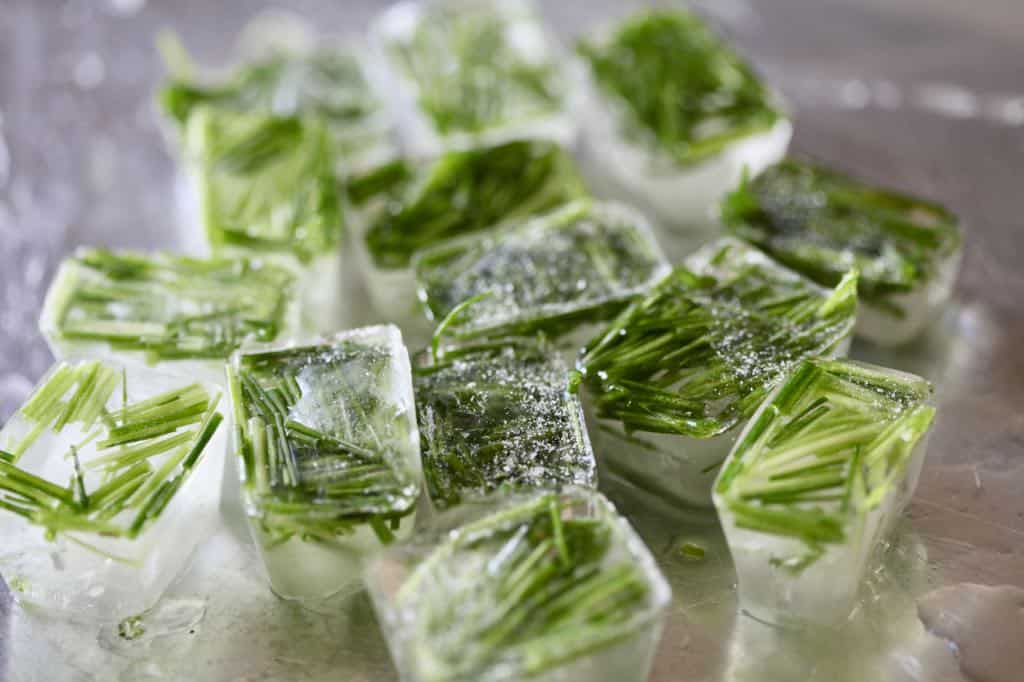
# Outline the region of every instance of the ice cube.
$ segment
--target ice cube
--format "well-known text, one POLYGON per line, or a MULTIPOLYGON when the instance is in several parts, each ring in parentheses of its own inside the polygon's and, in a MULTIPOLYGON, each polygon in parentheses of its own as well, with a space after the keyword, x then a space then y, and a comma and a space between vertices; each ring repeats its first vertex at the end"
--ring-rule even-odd
MULTIPOLYGON (((341 178, 354 171, 364 170, 396 153, 390 111, 369 85, 369 62, 365 53, 356 48, 308 35, 290 45, 278 45, 247 57, 228 71, 181 74, 172 74, 160 95, 164 111, 176 125, 184 125, 199 106, 207 106, 230 111, 314 118, 323 123, 334 146, 337 173, 341 178)), ((263 49, 281 34, 282 17, 276 17, 276 33, 252 20, 242 33, 259 32, 263 49)), ((238 52, 246 51, 240 46, 238 52)))
POLYGON ((566 202, 584 196, 585 190, 571 158, 563 149, 549 142, 518 140, 502 144, 446 154, 433 162, 394 161, 351 180, 348 185, 349 202, 355 207, 357 253, 372 302, 378 313, 402 325, 414 320, 425 337, 426 326, 416 296, 411 262, 416 251, 451 239, 507 224, 554 208, 566 202))
POLYGON ((489 233, 452 240, 420 252, 414 260, 419 295, 434 323, 452 316, 443 334, 448 342, 477 337, 525 336, 540 331, 552 339, 561 337, 560 346, 574 353, 595 333, 597 324, 610 318, 669 271, 669 266, 655 241, 645 217, 624 205, 576 201, 545 215, 489 233))
POLYGON ((0 571, 18 599, 73 620, 111 623, 140 613, 153 606, 171 582, 186 567, 196 546, 206 537, 216 519, 226 434, 220 388, 146 368, 107 361, 73 359, 57 363, 0 432, 0 535, 5 539, 0 554, 0 571))
POLYGON ((229 387, 235 420, 234 449, 240 460, 243 500, 250 526, 274 592, 285 598, 316 601, 359 587, 363 560, 394 539, 408 533, 414 523, 422 476, 409 361, 399 330, 390 325, 345 331, 327 340, 301 344, 277 345, 239 351, 229 365, 229 387))
POLYGON ((627 522, 601 494, 587 489, 571 488, 559 493, 544 491, 495 496, 456 507, 439 516, 434 524, 372 561, 365 574, 380 624, 403 680, 418 682, 445 680, 542 680, 546 682, 605 682, 647 679, 671 591, 646 547, 627 522))
POLYGON ((57 359, 75 355, 111 358, 120 362, 149 363, 170 372, 197 377, 204 381, 224 384, 224 363, 233 351, 246 342, 266 342, 288 338, 299 330, 299 309, 294 297, 294 277, 287 269, 257 260, 218 258, 203 260, 162 253, 150 254, 83 249, 63 262, 47 294, 40 320, 41 330, 57 359))
MULTIPOLYGON (((588 72, 581 108, 586 172, 598 183, 620 188, 640 206, 652 208, 667 228, 692 228, 709 222, 718 200, 739 181, 744 169, 752 175, 784 157, 793 129, 774 97, 742 59, 693 14, 679 10, 653 10, 631 17, 606 35, 581 43, 579 50, 588 72)), ((672 229, 658 234, 666 248, 671 250, 672 229)))
POLYGON ((896 345, 912 340, 934 319, 950 297, 960 261, 962 239, 956 217, 936 203, 875 187, 834 171, 795 161, 786 161, 745 182, 722 202, 722 220, 733 235, 749 241, 789 266, 825 286, 833 286, 851 266, 860 270, 859 295, 862 300, 855 333, 882 345, 896 345))
POLYGON ((575 97, 580 76, 562 60, 556 43, 540 23, 535 5, 528 0, 443 0, 439 2, 402 2, 392 6, 376 19, 370 31, 381 68, 373 79, 383 97, 388 98, 397 116, 404 144, 414 157, 430 157, 449 150, 499 143, 518 138, 546 139, 571 147, 576 137, 575 97))
POLYGON ((590 341, 577 362, 576 383, 586 386, 587 409, 595 450, 604 472, 676 503, 709 505, 715 468, 725 459, 737 431, 766 395, 792 367, 807 357, 845 352, 854 323, 856 307, 856 276, 851 274, 832 292, 779 265, 757 249, 729 237, 705 246, 655 286, 590 341))
POLYGON ((445 508, 465 498, 485 494, 498 488, 551 487, 573 485, 596 487, 596 466, 578 397, 566 392, 568 371, 564 363, 545 346, 519 339, 508 339, 500 345, 454 350, 433 361, 426 356, 413 373, 427 491, 436 506, 445 508))
POLYGON ((336 158, 327 126, 317 118, 288 117, 228 110, 201 105, 187 117, 185 150, 186 162, 197 192, 200 224, 210 251, 216 255, 256 257, 290 269, 296 275, 303 322, 309 330, 326 333, 337 331, 346 318, 339 294, 343 284, 342 261, 343 214, 334 169, 336 158))
POLYGON ((869 561, 913 494, 924 461, 928 432, 934 416, 931 385, 919 377, 875 366, 848 361, 814 359, 804 362, 770 395, 744 429, 715 483, 714 498, 738 573, 741 607, 763 621, 785 624, 808 622, 834 625, 846 619, 853 608, 869 561))

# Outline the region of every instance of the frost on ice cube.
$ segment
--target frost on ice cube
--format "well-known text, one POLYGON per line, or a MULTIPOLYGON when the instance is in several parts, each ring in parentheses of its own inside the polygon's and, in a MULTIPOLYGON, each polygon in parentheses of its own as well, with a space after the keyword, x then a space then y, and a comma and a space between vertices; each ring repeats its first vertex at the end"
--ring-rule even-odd
POLYGON ((412 529, 422 476, 408 356, 397 327, 379 326, 342 332, 328 341, 303 345, 270 346, 236 353, 229 367, 229 386, 236 425, 234 447, 240 462, 243 499, 251 529, 274 591, 284 598, 317 600, 358 587, 363 559, 412 529))
POLYGON ((722 202, 722 220, 733 235, 751 242, 781 262, 825 286, 834 286, 852 266, 860 271, 859 294, 861 302, 856 333, 872 341, 886 345, 904 343, 919 335, 950 297, 960 260, 961 238, 957 218, 941 206, 921 199, 868 185, 837 172, 795 161, 786 161, 772 167, 752 181, 745 181, 722 202))
POLYGON ((448 320, 444 333, 448 340, 480 337, 527 336, 542 331, 550 338, 563 337, 562 346, 577 349, 594 331, 593 323, 612 317, 633 298, 667 273, 669 268, 643 216, 621 205, 594 203, 589 200, 574 202, 545 215, 482 236, 476 235, 444 243, 420 252, 414 261, 420 298, 433 321, 448 320))
POLYGON ((370 296, 377 311, 392 320, 422 322, 411 263, 416 252, 449 239, 475 233, 532 216, 584 196, 585 190, 571 157, 555 143, 519 140, 498 145, 448 153, 431 162, 392 161, 348 182, 348 200, 355 209, 358 224, 357 252, 370 296))
POLYGON ((778 264, 753 247, 733 239, 723 239, 704 247, 629 307, 590 342, 580 356, 572 386, 583 384, 587 390, 588 418, 592 418, 596 452, 607 472, 648 492, 676 502, 709 505, 714 471, 726 456, 738 430, 772 388, 794 366, 807 357, 843 353, 854 323, 856 308, 856 275, 851 273, 833 290, 825 289, 778 264))
POLYGON ((200 376, 203 380, 224 384, 224 361, 245 342, 268 342, 291 336, 298 327, 298 309, 294 299, 294 277, 288 270, 274 265, 245 259, 198 259, 163 253, 149 254, 83 249, 63 262, 47 295, 40 321, 41 329, 57 359, 73 355, 109 357, 119 360, 142 361, 179 373, 200 376))
POLYGON ((613 682, 647 679, 671 591, 646 547, 627 522, 602 495, 589 489, 571 488, 559 493, 539 491, 513 495, 498 495, 451 509, 411 540, 392 548, 372 562, 365 574, 378 619, 403 680, 410 682, 439 682, 443 680, 537 680, 543 682, 613 682))
POLYGON ((183 568, 216 519, 225 444, 220 389, 152 370, 101 361, 74 360, 57 363, 0 433, 0 571, 18 599, 78 621, 114 622, 149 609, 183 568))
POLYGON ((447 150, 501 142, 518 137, 546 139, 568 146, 573 143, 576 131, 570 98, 576 91, 571 73, 564 67, 553 41, 540 23, 537 10, 529 0, 442 0, 427 2, 402 2, 388 9, 375 22, 372 30, 376 47, 386 68, 381 74, 380 89, 387 94, 399 116, 403 140, 415 156, 428 156, 447 150))
POLYGON ((696 16, 682 10, 653 10, 633 16, 603 37, 582 41, 577 48, 590 73, 583 119, 585 170, 599 181, 622 189, 640 205, 654 207, 662 220, 675 227, 707 223, 717 200, 738 182, 744 169, 753 174, 784 157, 793 129, 773 96, 749 66, 696 16))
POLYGON ((425 362, 416 367, 414 378, 425 478, 432 501, 439 507, 452 506, 466 497, 481 495, 499 488, 554 487, 567 485, 596 486, 596 467, 578 397, 567 393, 567 369, 557 355, 551 355, 546 347, 529 341, 507 340, 503 346, 452 350, 433 362, 425 362))
POLYGON ((775 623, 810 622, 836 624, 850 615, 871 556, 913 494, 924 459, 928 432, 934 416, 930 384, 921 378, 893 370, 847 361, 814 359, 804 362, 771 394, 745 428, 715 484, 714 498, 737 569, 741 606, 760 619, 775 623))
POLYGON ((187 118, 185 157, 196 182, 201 224, 210 250, 215 254, 257 257, 290 268, 297 276, 304 323, 313 331, 336 331, 344 312, 338 304, 342 280, 341 244, 343 232, 342 209, 334 171, 335 156, 327 127, 316 118, 285 117, 200 106, 187 118))

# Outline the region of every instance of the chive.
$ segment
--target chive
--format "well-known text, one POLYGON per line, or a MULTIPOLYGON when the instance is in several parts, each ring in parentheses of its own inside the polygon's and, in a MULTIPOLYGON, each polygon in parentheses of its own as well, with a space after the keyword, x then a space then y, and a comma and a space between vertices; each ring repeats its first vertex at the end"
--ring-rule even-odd
POLYGON ((716 488, 721 511, 731 515, 736 526, 771 535, 782 535, 802 540, 807 551, 785 565, 797 573, 815 562, 830 544, 842 543, 857 535, 857 524, 887 496, 896 494, 915 447, 931 424, 934 408, 920 403, 931 393, 926 381, 886 373, 882 370, 848 362, 816 359, 804 362, 788 379, 764 408, 755 425, 759 435, 743 439, 736 447, 716 488))
POLYGON ((824 286, 838 286, 852 264, 860 271, 858 287, 862 299, 898 318, 905 314, 892 300, 893 295, 920 289, 936 276, 940 263, 958 249, 961 239, 957 218, 942 207, 922 199, 871 186, 859 180, 822 167, 795 160, 786 160, 766 170, 753 180, 747 179, 722 201, 722 220, 731 233, 756 245, 790 267, 824 286))
POLYGON ((244 495, 258 513, 261 532, 270 544, 297 534, 305 541, 324 541, 354 532, 355 524, 368 524, 383 544, 393 540, 391 524, 413 512, 418 487, 400 459, 401 453, 391 451, 409 437, 399 414, 380 391, 390 369, 389 350, 378 342, 359 343, 345 339, 332 343, 239 354, 228 368, 230 395, 237 421, 236 442, 238 453, 245 461, 244 495), (310 405, 316 405, 316 414, 307 414, 310 405))
POLYGON ((134 447, 120 448, 114 452, 93 458, 85 463, 85 469, 104 468, 114 470, 132 466, 143 460, 163 454, 192 440, 196 434, 196 430, 183 430, 166 437, 158 439, 149 439, 134 447))
POLYGON ((635 296, 665 273, 667 266, 641 217, 610 205, 577 201, 530 220, 519 221, 485 235, 446 241, 419 252, 414 261, 420 297, 433 319, 442 319, 441 325, 457 340, 532 335, 542 332, 553 340, 586 324, 612 318, 635 296))
POLYGON ((759 252, 734 240, 724 240, 708 245, 688 261, 698 269, 697 273, 680 266, 634 302, 588 343, 577 363, 577 371, 570 380, 570 387, 587 386, 600 419, 618 422, 627 434, 638 432, 667 433, 703 438, 716 437, 749 417, 769 390, 802 359, 824 353, 851 332, 855 311, 855 298, 820 311, 831 296, 812 283, 771 262, 759 252), (811 315, 792 315, 797 308, 806 309, 811 315))
POLYGON ((606 42, 582 41, 577 45, 600 92, 614 102, 612 109, 622 112, 622 135, 628 139, 641 141, 667 155, 680 166, 689 166, 713 157, 738 140, 769 130, 781 117, 769 93, 751 68, 695 15, 681 10, 651 10, 626 19, 606 42))
POLYGON ((649 582, 633 557, 616 552, 615 545, 621 541, 609 518, 581 518, 567 511, 566 502, 552 494, 540 494, 484 517, 449 535, 417 564, 396 594, 397 607, 416 624, 414 665, 429 671, 431 679, 485 679, 499 671, 516 677, 539 674, 632 634, 643 613, 650 608, 651 592, 649 582))
POLYGON ((275 53, 267 58, 243 64, 225 80, 215 83, 193 81, 188 74, 176 75, 162 90, 159 97, 163 109, 179 124, 186 124, 190 116, 203 106, 233 112, 258 112, 280 116, 298 116, 316 119, 326 127, 332 140, 346 159, 356 159, 380 142, 384 134, 376 120, 380 115, 382 105, 373 94, 364 76, 356 53, 333 48, 318 49, 306 54, 275 53))
POLYGON ((103 509, 106 503, 118 499, 124 491, 143 479, 153 470, 150 464, 144 461, 140 461, 130 466, 95 490, 90 496, 90 506, 97 509, 103 509))
POLYGON ((258 252, 290 254, 303 263, 334 252, 341 240, 342 214, 334 172, 335 154, 326 126, 317 118, 283 117, 267 113, 245 112, 201 106, 188 120, 189 154, 198 167, 203 221, 208 238, 215 249, 236 249, 258 252))
POLYGON ((516 140, 506 143, 446 153, 434 161, 417 165, 402 177, 413 178, 382 190, 378 208, 368 210, 369 225, 365 238, 367 248, 376 267, 383 269, 408 268, 415 252, 449 239, 478 232, 505 223, 538 214, 585 195, 585 189, 578 171, 569 155, 555 143, 529 140, 516 140))
POLYGON ((557 114, 565 107, 565 80, 542 42, 544 35, 533 12, 510 11, 497 4, 478 3, 472 6, 440 3, 423 7, 410 34, 386 36, 384 46, 393 66, 415 85, 418 105, 440 134, 480 134, 490 129, 522 124, 557 114), (521 44, 524 38, 531 46, 527 52, 521 44))
POLYGON ((566 369, 545 344, 521 339, 510 339, 501 347, 465 345, 445 354, 440 362, 418 366, 413 375, 424 473, 430 498, 441 508, 457 504, 464 496, 490 492, 502 487, 558 487, 569 484, 592 486, 595 481, 595 462, 586 437, 578 397, 566 394, 566 369))
POLYGON ((679 551, 681 555, 685 558, 698 561, 704 559, 706 555, 706 550, 698 544, 689 541, 682 544, 679 551))
MULTIPOLYGON (((284 268, 268 263, 257 264, 241 259, 218 259, 202 260, 166 254, 148 256, 94 249, 83 250, 63 263, 48 300, 56 308, 45 315, 55 321, 52 329, 45 330, 47 334, 67 341, 103 342, 115 349, 144 353, 152 362, 183 358, 224 359, 246 340, 272 340, 282 327, 294 276, 284 268), (199 316, 190 312, 197 309, 209 311, 199 316)), ((61 395, 46 395, 26 405, 30 415, 48 411, 61 395)), ((63 386, 66 392, 68 376, 54 377, 54 394, 63 386)), ((117 382, 111 377, 102 382, 103 393, 117 382)))

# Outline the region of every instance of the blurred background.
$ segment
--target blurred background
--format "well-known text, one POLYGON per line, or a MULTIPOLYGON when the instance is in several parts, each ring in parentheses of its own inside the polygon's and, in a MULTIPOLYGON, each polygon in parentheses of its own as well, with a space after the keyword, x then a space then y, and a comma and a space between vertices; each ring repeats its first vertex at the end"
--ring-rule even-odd
MULTIPOLYGON (((1024 3, 1016 0, 701 0, 689 4, 711 20, 785 96, 795 116, 794 151, 856 173, 867 179, 940 200, 960 215, 966 231, 965 256, 952 310, 922 344, 872 359, 923 374, 939 384, 940 417, 933 436, 929 463, 911 513, 914 529, 927 550, 926 571, 942 572, 941 584, 963 581, 1024 586, 1024 348, 1024 227, 1021 208, 1021 171, 1024 154, 1024 3)), ((199 63, 215 65, 228 59, 237 34, 252 17, 271 8, 296 13, 326 32, 362 38, 369 20, 388 3, 369 0, 224 1, 194 0, 0 0, 0 420, 7 418, 51 361, 35 323, 46 286, 61 257, 80 244, 141 248, 175 247, 175 165, 165 145, 152 98, 164 72, 154 45, 158 30, 172 28, 199 63)), ((653 679, 719 679, 728 642, 707 640, 718 612, 708 612, 700 629, 672 620, 653 679)), ((562 41, 646 4, 635 0, 549 0, 538 4, 562 41)), ((0 591, 0 674, 12 652, 4 630, 11 606, 0 591)), ((729 579, 708 568, 695 595, 729 589, 729 579)), ((212 681, 232 667, 227 653, 208 654, 212 681)), ((43 680, 79 678, 44 672, 45 647, 32 652, 43 680)), ((261 664, 249 679, 267 679, 286 660, 261 664)), ((235 642, 234 657, 244 659, 261 636, 235 642)), ((306 651, 318 666, 345 666, 345 660, 306 651)), ((314 640, 349 636, 344 628, 332 626, 314 640)), ((381 642, 373 640, 365 657, 383 656, 381 642)), ((918 669, 899 679, 936 680, 918 669)), ((679 541, 679 530, 666 534, 669 544, 679 541)))

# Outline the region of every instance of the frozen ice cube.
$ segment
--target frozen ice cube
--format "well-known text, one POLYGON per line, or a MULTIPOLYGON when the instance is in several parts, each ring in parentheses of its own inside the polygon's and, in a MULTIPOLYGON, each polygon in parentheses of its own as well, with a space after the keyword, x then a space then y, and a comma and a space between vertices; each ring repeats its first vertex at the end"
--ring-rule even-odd
POLYGON ((234 451, 240 459, 243 500, 251 529, 275 593, 285 598, 318 600, 358 587, 363 560, 394 539, 407 533, 413 526, 422 477, 409 362, 399 329, 390 325, 349 330, 326 340, 303 344, 274 345, 240 351, 233 357, 227 374, 235 421, 234 451))
MULTIPOLYGON (((631 17, 605 35, 582 43, 579 50, 588 73, 581 109, 586 172, 599 183, 620 187, 640 206, 651 207, 668 227, 691 227, 709 222, 718 199, 735 186, 744 170, 754 175, 785 155, 793 128, 770 91, 740 57, 693 14, 680 10, 653 10, 631 17)), ((671 230, 658 235, 670 251, 671 230)))
POLYGON ((151 254, 83 249, 63 262, 47 294, 40 320, 41 330, 57 359, 73 355, 108 357, 119 361, 144 362, 168 371, 198 377, 205 381, 224 384, 224 363, 233 351, 247 342, 267 342, 291 337, 299 328, 299 311, 294 296, 294 277, 287 269, 257 260, 217 258, 204 260, 163 253, 151 254))
POLYGON ((595 491, 571 487, 561 493, 541 491, 512 495, 498 495, 459 506, 441 514, 434 524, 372 561, 365 574, 381 627, 403 680, 418 682, 441 680, 542 680, 546 682, 607 682, 647 678, 671 591, 642 540, 604 497, 595 491))
POLYGON ((537 10, 529 0, 444 0, 437 2, 401 2, 387 9, 374 23, 370 31, 381 69, 373 80, 396 112, 404 144, 415 157, 434 156, 444 151, 498 143, 517 138, 548 139, 565 146, 572 146, 576 133, 574 112, 579 74, 565 65, 556 44, 539 21, 537 10))
POLYGON ((848 361, 814 359, 803 363, 773 391, 744 429, 716 481, 714 498, 738 573, 740 605, 757 618, 777 624, 807 622, 835 624, 850 616, 870 559, 914 492, 924 459, 929 428, 934 417, 931 385, 919 377, 875 366, 848 361))
POLYGON ((566 392, 568 370, 562 361, 546 347, 530 341, 508 339, 500 345, 454 350, 432 362, 425 358, 413 373, 427 491, 438 508, 458 503, 464 497, 485 494, 498 488, 551 487, 573 485, 596 487, 596 466, 578 397, 566 392))
POLYGON ((341 304, 343 215, 334 169, 335 156, 327 126, 317 118, 303 118, 234 111, 203 105, 191 112, 186 123, 185 158, 198 198, 199 225, 210 251, 218 255, 256 257, 291 269, 296 276, 303 322, 311 331, 335 332, 345 319, 341 304))
POLYGON ((881 189, 827 169, 791 160, 775 165, 752 181, 745 181, 722 202, 722 220, 731 233, 758 246, 783 263, 828 287, 838 282, 849 268, 857 267, 860 273, 859 292, 861 304, 855 333, 884 346, 904 343, 919 335, 949 299, 959 265, 961 250, 961 235, 956 217, 937 204, 890 190, 881 189))
MULTIPOLYGON (((391 115, 384 103, 369 85, 367 54, 353 46, 339 45, 337 41, 308 35, 290 45, 278 45, 246 58, 226 72, 173 74, 160 93, 163 109, 176 125, 184 125, 199 106, 206 106, 237 112, 255 112, 282 117, 295 116, 314 118, 323 123, 334 146, 338 174, 340 178, 353 171, 364 170, 374 163, 394 155, 396 147, 392 134, 391 115)), ((243 30, 243 34, 258 31, 264 47, 275 38, 280 38, 282 19, 277 17, 275 35, 269 35, 267 26, 257 26, 256 19, 243 30)))
POLYGON ((482 235, 475 235, 447 242, 420 252, 414 259, 419 295, 434 323, 452 316, 443 333, 447 341, 477 337, 527 336, 541 330, 550 338, 562 338, 560 346, 576 350, 594 333, 596 324, 615 315, 629 300, 647 289, 670 270, 643 216, 626 206, 585 201, 574 202, 542 216, 482 235))
POLYGON ((856 277, 852 274, 831 292, 780 265, 755 248, 728 237, 705 246, 633 304, 589 342, 577 362, 577 374, 573 384, 584 384, 595 449, 605 472, 672 501, 708 506, 715 468, 724 460, 739 428, 790 369, 806 357, 845 353, 856 313, 856 277))
POLYGON ((218 387, 146 368, 107 361, 75 359, 57 363, 0 432, 0 535, 5 539, 0 554, 0 571, 18 599, 73 620, 112 623, 148 610, 187 564, 195 547, 205 538, 216 519, 226 432, 218 387))
POLYGON ((554 208, 566 202, 584 196, 585 190, 571 158, 563 149, 549 142, 519 140, 497 145, 449 153, 432 162, 393 161, 348 182, 348 200, 355 210, 357 253, 370 296, 378 313, 402 325, 412 320, 426 328, 416 295, 411 262, 416 251, 450 239, 505 225, 554 208))

